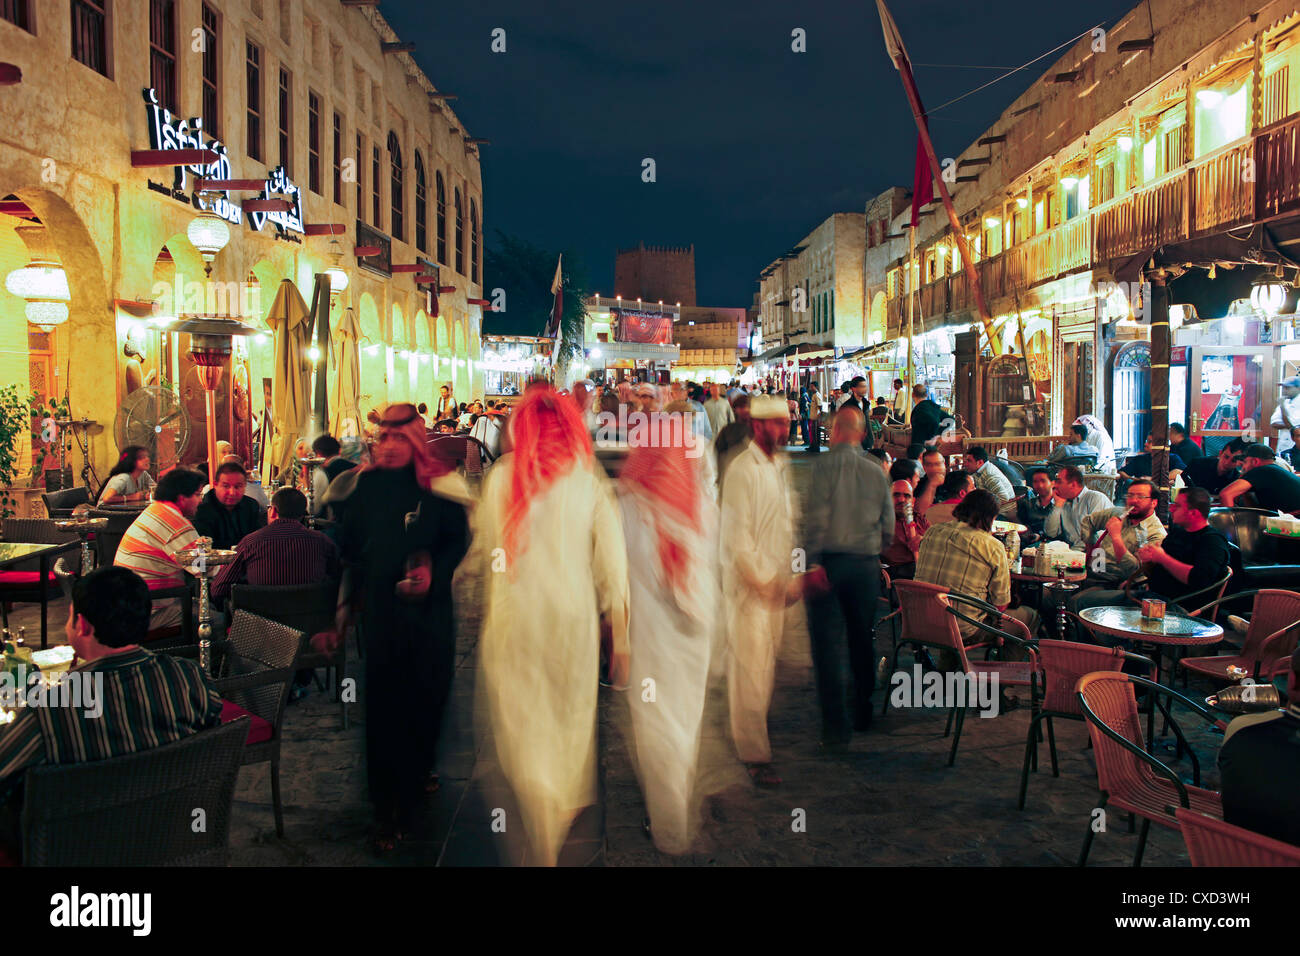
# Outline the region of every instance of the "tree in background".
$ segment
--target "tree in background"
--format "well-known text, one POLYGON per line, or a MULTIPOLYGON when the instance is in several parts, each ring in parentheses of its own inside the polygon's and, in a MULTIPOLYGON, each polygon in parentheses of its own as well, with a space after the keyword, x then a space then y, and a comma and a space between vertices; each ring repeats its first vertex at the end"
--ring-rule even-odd
MULTIPOLYGON (((542 336, 552 308, 553 299, 550 289, 560 251, 548 250, 525 239, 496 230, 484 253, 484 297, 492 300, 497 289, 504 290, 506 310, 492 313, 489 326, 494 333, 542 336)), ((581 354, 586 315, 583 300, 591 294, 587 272, 578 254, 566 248, 563 252, 563 279, 562 348, 556 359, 556 381, 563 381, 568 365, 581 354)))

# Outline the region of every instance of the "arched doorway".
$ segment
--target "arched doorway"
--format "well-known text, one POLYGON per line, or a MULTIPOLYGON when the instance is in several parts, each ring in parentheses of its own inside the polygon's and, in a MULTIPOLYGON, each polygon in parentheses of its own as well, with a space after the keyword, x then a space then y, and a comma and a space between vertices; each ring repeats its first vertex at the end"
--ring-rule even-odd
POLYGON ((1116 354, 1113 366, 1112 406, 1113 410, 1111 430, 1118 460, 1121 451, 1126 449, 1132 454, 1140 453, 1151 428, 1151 355, 1149 342, 1138 341, 1125 344, 1116 354))

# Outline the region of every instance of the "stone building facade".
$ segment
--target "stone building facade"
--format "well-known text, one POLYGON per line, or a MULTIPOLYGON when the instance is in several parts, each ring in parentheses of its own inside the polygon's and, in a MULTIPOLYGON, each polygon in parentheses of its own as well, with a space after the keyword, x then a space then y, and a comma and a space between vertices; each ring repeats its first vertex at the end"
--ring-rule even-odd
MULTIPOLYGON (((132 341, 146 354, 144 378, 165 386, 177 371, 154 355, 169 351, 147 318, 181 312, 212 311, 210 288, 239 292, 238 306, 218 306, 261 330, 282 279, 292 280, 310 304, 314 276, 335 264, 350 277, 330 309, 333 329, 351 308, 360 327, 361 413, 394 400, 433 401, 439 382, 451 382, 462 401, 480 392, 480 306, 467 301, 481 298, 484 203, 477 145, 375 8, 315 0, 76 0, 69 4, 13 0, 0 20, 0 60, 22 69, 21 82, 6 89, 5 126, 0 144, 0 270, 8 276, 43 244, 64 268, 71 297, 69 320, 46 336, 26 323, 23 300, 0 288, 0 381, 27 391, 38 379, 48 394, 69 395, 71 415, 93 419, 91 455, 102 478, 116 454, 112 423, 131 381, 132 341), (209 178, 257 181, 266 188, 213 194, 205 200, 227 221, 231 239, 211 264, 211 276, 186 230, 200 211, 194 182, 205 169, 133 164, 132 152, 188 146, 216 149, 220 162, 206 169, 209 178), (294 208, 288 214, 249 213, 241 203, 257 198, 290 198, 294 208), (160 290, 186 290, 193 282, 209 294, 160 304, 160 290), (413 280, 415 266, 443 286, 435 314, 428 286, 413 280), (378 243, 384 252, 358 261, 354 249, 378 243), (311 227, 342 226, 338 236, 311 227)), ((268 333, 244 339, 254 414, 262 411, 262 379, 271 378, 274 343, 268 333)))
POLYGON ((640 298, 648 302, 658 301, 690 308, 696 305, 694 245, 684 247, 648 246, 640 242, 636 248, 617 251, 615 266, 615 292, 626 300, 640 298))

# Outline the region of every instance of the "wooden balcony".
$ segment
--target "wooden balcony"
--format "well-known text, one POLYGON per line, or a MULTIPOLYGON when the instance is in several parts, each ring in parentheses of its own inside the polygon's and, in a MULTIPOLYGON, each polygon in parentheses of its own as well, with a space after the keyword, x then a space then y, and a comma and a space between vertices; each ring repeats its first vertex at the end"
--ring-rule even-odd
POLYGON ((1260 132, 1254 139, 1255 151, 1256 197, 1255 220, 1268 220, 1300 209, 1300 115, 1281 123, 1276 124, 1260 132))
POLYGON ((1192 235, 1202 235, 1221 231, 1254 222, 1256 184, 1254 174, 1255 141, 1249 140, 1244 143, 1215 152, 1194 163, 1191 168, 1191 194, 1189 202, 1192 235))

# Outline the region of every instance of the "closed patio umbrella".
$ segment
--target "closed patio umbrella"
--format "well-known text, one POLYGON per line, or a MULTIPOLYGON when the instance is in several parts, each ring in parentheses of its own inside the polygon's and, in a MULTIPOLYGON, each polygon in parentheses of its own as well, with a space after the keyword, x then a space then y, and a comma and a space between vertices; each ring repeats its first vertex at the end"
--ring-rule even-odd
POLYGON ((344 313, 335 332, 335 366, 337 370, 331 404, 330 434, 341 440, 348 437, 355 437, 361 435, 361 418, 358 405, 360 381, 360 367, 358 343, 360 336, 360 326, 354 310, 349 307, 344 313))
POLYGON ((309 390, 311 371, 308 349, 310 345, 311 316, 307 305, 291 279, 283 279, 266 320, 274 334, 275 346, 273 393, 273 415, 274 437, 268 459, 283 474, 292 469, 296 443, 305 433, 306 418, 310 411, 309 390))

